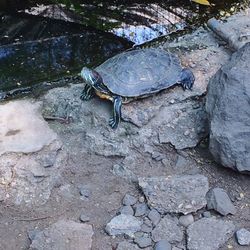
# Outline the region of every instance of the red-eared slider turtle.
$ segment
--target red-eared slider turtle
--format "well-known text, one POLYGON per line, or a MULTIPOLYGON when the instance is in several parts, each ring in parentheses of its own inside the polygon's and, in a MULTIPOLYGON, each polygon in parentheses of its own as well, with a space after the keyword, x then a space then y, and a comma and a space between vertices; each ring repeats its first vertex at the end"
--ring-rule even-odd
POLYGON ((86 83, 85 87, 81 96, 81 100, 88 100, 95 94, 102 98, 110 100, 114 103, 113 114, 109 121, 109 125, 113 128, 117 128, 119 122, 121 118, 121 107, 122 103, 127 103, 132 100, 148 96, 170 87, 176 84, 180 84, 184 89, 190 89, 191 91, 195 79, 193 74, 188 68, 182 68, 179 60, 175 55, 159 49, 139 49, 121 53, 109 59, 94 70, 84 67, 81 72, 82 77, 86 83))

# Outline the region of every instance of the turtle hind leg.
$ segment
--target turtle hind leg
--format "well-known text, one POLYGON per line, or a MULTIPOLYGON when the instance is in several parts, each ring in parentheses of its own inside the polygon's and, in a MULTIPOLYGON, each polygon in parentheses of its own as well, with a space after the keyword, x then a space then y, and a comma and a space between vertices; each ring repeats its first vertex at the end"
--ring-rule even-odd
POLYGON ((94 96, 95 92, 94 88, 91 86, 87 84, 86 84, 83 91, 82 92, 81 97, 80 95, 80 99, 85 101, 89 100, 94 96))
POLYGON ((113 115, 109 120, 109 124, 112 129, 116 129, 121 119, 121 111, 122 101, 122 97, 120 96, 117 96, 113 97, 113 115))
POLYGON ((192 90, 192 89, 195 79, 194 75, 190 69, 186 68, 184 68, 181 73, 180 77, 180 81, 179 82, 182 86, 184 90, 188 89, 191 90, 192 90))

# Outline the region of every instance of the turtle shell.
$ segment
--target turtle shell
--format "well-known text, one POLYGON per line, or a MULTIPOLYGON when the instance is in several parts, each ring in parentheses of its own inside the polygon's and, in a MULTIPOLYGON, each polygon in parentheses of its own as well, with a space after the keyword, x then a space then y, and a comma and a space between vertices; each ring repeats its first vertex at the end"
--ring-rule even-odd
POLYGON ((155 93, 172 86, 178 82, 180 74, 182 70, 179 59, 175 55, 160 49, 138 49, 121 53, 109 59, 95 69, 102 76, 103 82, 112 93, 126 97, 136 97, 155 93))

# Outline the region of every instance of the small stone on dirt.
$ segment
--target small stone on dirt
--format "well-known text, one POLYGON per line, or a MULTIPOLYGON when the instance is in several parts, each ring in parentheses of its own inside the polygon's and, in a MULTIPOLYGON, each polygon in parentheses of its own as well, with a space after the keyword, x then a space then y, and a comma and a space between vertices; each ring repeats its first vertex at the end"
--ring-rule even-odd
POLYGON ((137 198, 129 194, 126 194, 123 199, 122 204, 126 206, 131 206, 135 204, 136 204, 137 200, 137 198))
POLYGON ((209 218, 212 216, 210 212, 209 211, 205 211, 205 213, 204 211, 202 215, 204 216, 202 217, 209 218))
POLYGON ((140 248, 135 244, 125 241, 121 242, 120 242, 117 247, 116 250, 139 250, 140 248))
POLYGON ((155 245, 155 246, 154 250, 170 250, 172 249, 171 244, 166 240, 165 239, 158 241, 155 245))
POLYGON ((229 238, 231 238, 234 232, 234 228, 235 228, 232 222, 219 220, 214 218, 203 218, 199 220, 190 225, 187 230, 188 242, 188 249, 191 250, 213 250, 217 249, 226 243, 229 238))
POLYGON ((146 215, 148 213, 148 209, 149 210, 147 205, 145 204, 147 203, 139 203, 134 205, 135 212, 135 216, 139 217, 140 216, 146 215))
POLYGON ((236 237, 239 244, 243 246, 250 245, 250 231, 247 230, 243 228, 239 230, 236 233, 236 237))
POLYGON ((86 198, 89 198, 91 196, 91 192, 88 187, 84 186, 83 186, 79 188, 79 191, 80 195, 86 198))
POLYGON ((90 218, 84 213, 83 212, 80 216, 80 218, 79 218, 81 222, 86 223, 84 222, 89 222, 90 218))
POLYGON ((172 243, 180 242, 183 238, 183 232, 179 226, 178 225, 178 219, 174 217, 175 218, 168 216, 164 216, 166 217, 162 218, 158 225, 156 226, 152 232, 152 239, 156 242, 157 242, 164 239, 168 239, 169 242, 172 243))
POLYGON ((153 209, 149 212, 148 217, 152 222, 155 227, 159 222, 161 220, 161 216, 159 212, 155 209, 153 209))
POLYGON ((141 236, 143 237, 136 237, 134 241, 140 248, 143 248, 148 247, 152 245, 152 241, 150 237, 146 236, 141 236))
POLYGON ((125 234, 129 236, 133 236, 134 233, 139 231, 141 230, 141 226, 143 223, 141 220, 131 215, 128 215, 122 214, 115 217, 107 224, 105 229, 108 234, 110 235, 114 235, 125 234))
POLYGON ((210 190, 209 191, 206 196, 207 202, 207 208, 209 209, 213 209, 223 215, 231 214, 235 214, 236 212, 236 210, 228 195, 223 189, 219 188, 214 188, 210 190))
POLYGON ((120 214, 133 215, 134 215, 134 211, 132 207, 128 205, 126 206, 122 206, 119 211, 118 213, 120 214))
POLYGON ((180 216, 179 221, 180 225, 181 225, 185 227, 186 227, 193 223, 194 222, 194 218, 192 214, 190 214, 186 215, 180 216))

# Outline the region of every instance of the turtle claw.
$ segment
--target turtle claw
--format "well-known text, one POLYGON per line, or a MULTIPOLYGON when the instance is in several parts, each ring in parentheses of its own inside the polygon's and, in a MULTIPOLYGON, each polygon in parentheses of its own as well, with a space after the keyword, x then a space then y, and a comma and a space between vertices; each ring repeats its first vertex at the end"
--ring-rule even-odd
POLYGON ((109 120, 109 125, 112 129, 116 129, 118 127, 118 123, 116 121, 112 116, 109 120))

